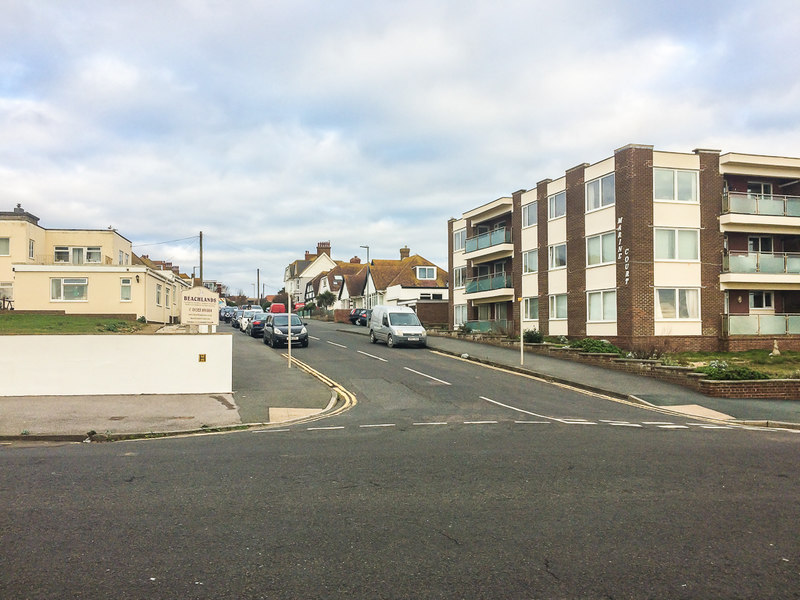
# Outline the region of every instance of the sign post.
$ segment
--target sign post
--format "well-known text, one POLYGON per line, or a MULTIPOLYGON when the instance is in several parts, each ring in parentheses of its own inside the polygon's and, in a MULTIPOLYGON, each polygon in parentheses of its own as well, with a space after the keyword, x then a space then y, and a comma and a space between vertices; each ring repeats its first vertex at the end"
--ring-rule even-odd
POLYGON ((181 295, 181 324, 196 327, 198 333, 215 333, 219 322, 219 294, 201 286, 196 286, 188 290, 184 290, 181 295))
POLYGON ((519 317, 520 329, 520 366, 524 366, 524 338, 523 325, 524 307, 524 299, 521 297, 517 299, 520 303, 519 317))

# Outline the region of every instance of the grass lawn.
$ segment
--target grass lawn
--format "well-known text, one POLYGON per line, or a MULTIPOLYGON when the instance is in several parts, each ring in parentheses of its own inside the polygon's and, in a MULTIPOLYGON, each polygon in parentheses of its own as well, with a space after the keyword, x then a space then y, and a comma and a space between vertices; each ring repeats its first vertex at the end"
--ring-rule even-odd
POLYGON ((731 366, 744 366, 765 373, 771 378, 800 378, 800 352, 792 351, 781 351, 781 356, 769 357, 770 350, 751 350, 739 352, 694 352, 672 353, 666 354, 664 358, 671 364, 698 366, 703 366, 714 360, 725 361, 731 366))
POLYGON ((155 326, 139 322, 113 318, 107 318, 73 315, 56 315, 24 314, 11 312, 0 314, 0 335, 41 334, 117 334, 144 333, 154 330, 155 326))

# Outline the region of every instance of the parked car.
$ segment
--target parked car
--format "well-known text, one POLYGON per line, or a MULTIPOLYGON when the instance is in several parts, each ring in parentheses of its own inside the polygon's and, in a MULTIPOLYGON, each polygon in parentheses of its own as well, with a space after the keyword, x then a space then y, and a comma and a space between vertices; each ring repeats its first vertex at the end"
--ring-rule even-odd
POLYGON ((291 317, 291 341, 293 345, 299 345, 303 347, 307 347, 309 342, 306 323, 302 322, 297 314, 279 313, 270 313, 265 321, 263 331, 263 339, 264 343, 274 348, 281 346, 286 345, 288 341, 290 317, 291 317))
POLYGON ((350 312, 348 316, 349 321, 353 324, 356 324, 357 320, 358 320, 361 309, 353 308, 350 312))
POLYGON ((268 317, 268 313, 260 312, 254 315, 249 321, 244 332, 253 337, 259 337, 263 336, 263 330, 266 319, 268 317))
POLYGON ((254 315, 259 313, 261 311, 254 309, 247 309, 249 310, 244 310, 239 320, 239 329, 244 333, 248 324, 254 315))
POLYGON ((368 324, 372 311, 371 309, 361 309, 357 318, 356 323, 357 325, 366 326, 368 324))
POLYGON ((233 313, 231 317, 230 323, 232 327, 237 328, 239 327, 239 320, 243 314, 244 310, 240 309, 236 309, 233 313))
POLYGON ((370 342, 384 341, 390 348, 399 345, 417 345, 422 347, 426 346, 427 333, 413 309, 403 306, 378 305, 373 308, 369 326, 370 342))
POLYGON ((234 312, 235 312, 235 308, 231 307, 223 307, 220 312, 220 319, 225 322, 229 323, 234 312))

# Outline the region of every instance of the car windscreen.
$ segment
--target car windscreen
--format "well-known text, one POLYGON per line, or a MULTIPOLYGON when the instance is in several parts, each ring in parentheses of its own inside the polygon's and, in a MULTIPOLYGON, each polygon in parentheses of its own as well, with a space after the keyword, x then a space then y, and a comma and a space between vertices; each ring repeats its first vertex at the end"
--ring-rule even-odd
POLYGON ((417 317, 415 313, 389 313, 389 321, 391 325, 395 326, 399 326, 403 325, 408 326, 420 326, 420 322, 417 317))
MULTIPOLYGON (((287 326, 288 320, 288 315, 276 315, 273 322, 277 326, 287 326)), ((301 326, 302 324, 299 317, 295 314, 291 314, 292 320, 292 326, 301 326)))

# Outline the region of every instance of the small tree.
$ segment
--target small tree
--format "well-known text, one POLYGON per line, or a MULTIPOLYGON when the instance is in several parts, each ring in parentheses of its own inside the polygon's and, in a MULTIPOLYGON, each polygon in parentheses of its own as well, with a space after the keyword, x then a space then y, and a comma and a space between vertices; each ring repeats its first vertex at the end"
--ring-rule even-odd
POLYGON ((316 305, 325 310, 332 306, 336 300, 335 295, 329 291, 325 291, 317 296, 316 301, 316 305))

